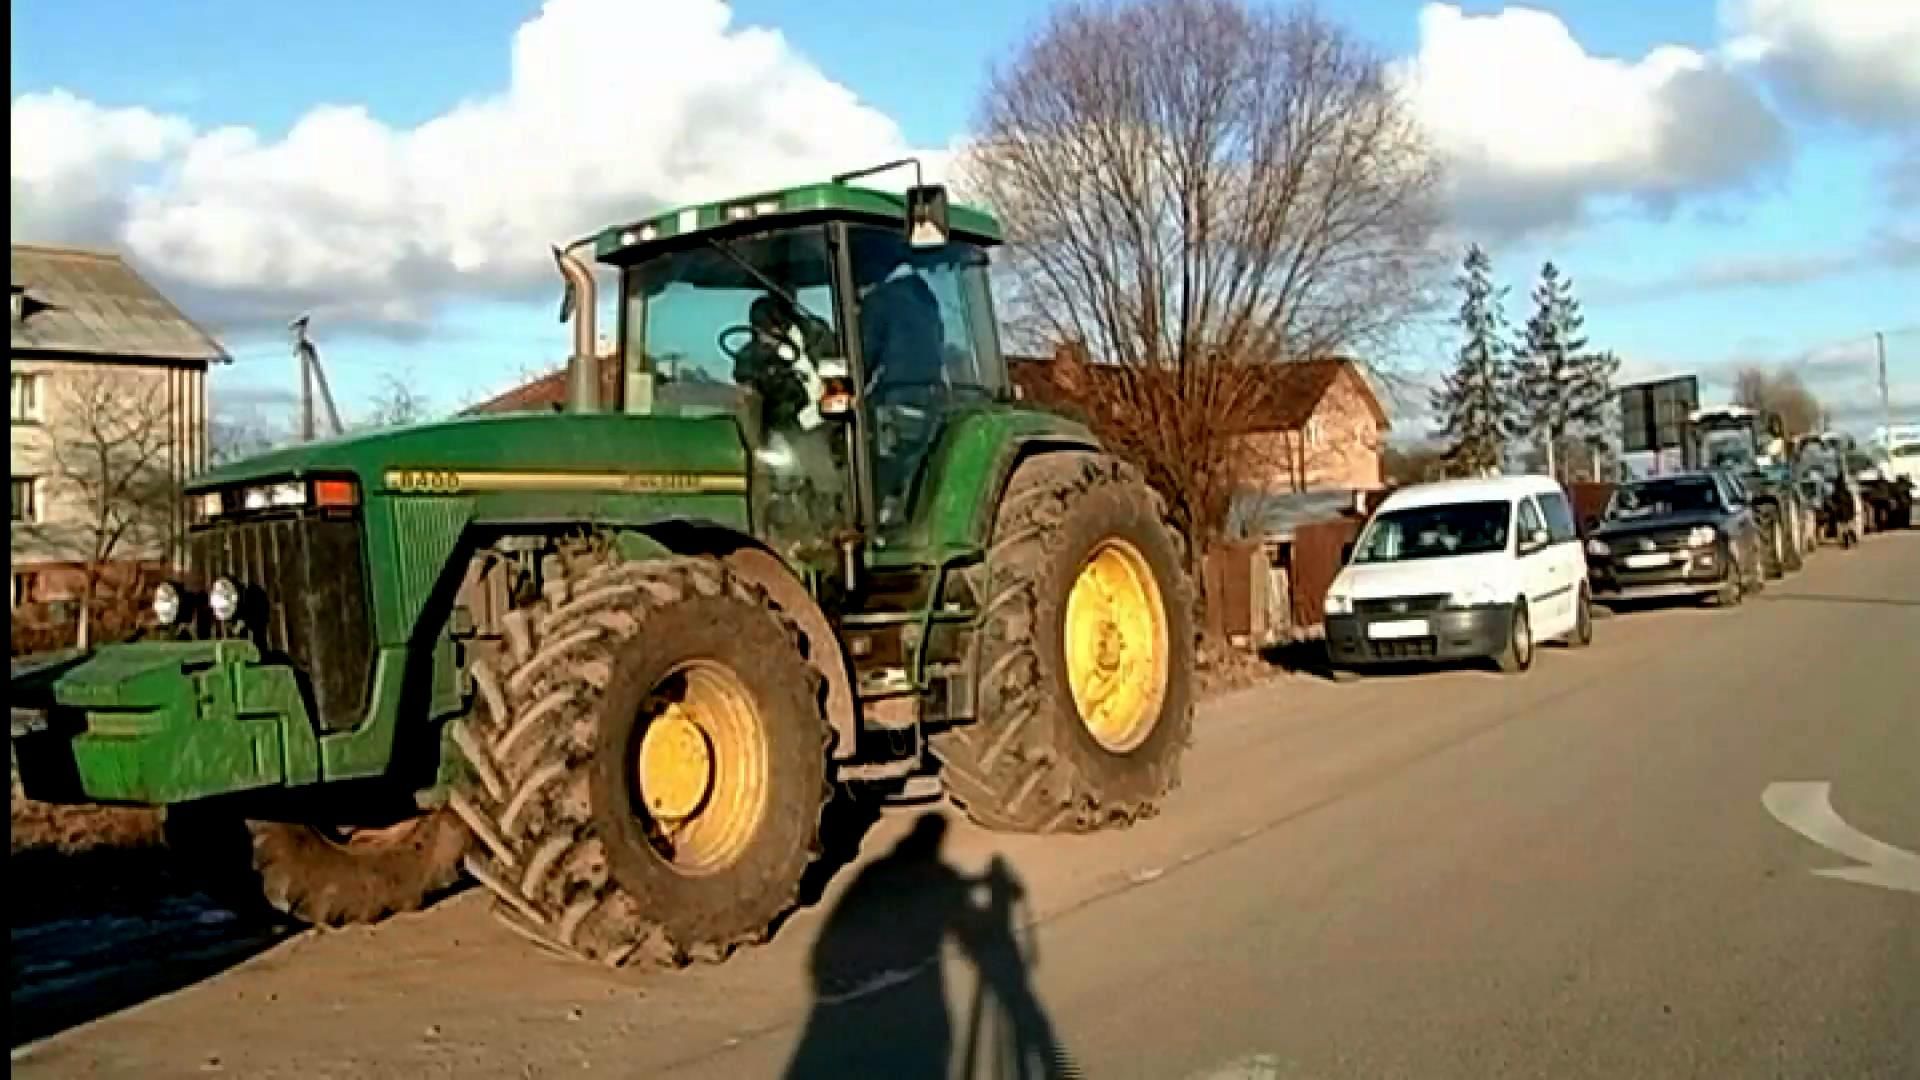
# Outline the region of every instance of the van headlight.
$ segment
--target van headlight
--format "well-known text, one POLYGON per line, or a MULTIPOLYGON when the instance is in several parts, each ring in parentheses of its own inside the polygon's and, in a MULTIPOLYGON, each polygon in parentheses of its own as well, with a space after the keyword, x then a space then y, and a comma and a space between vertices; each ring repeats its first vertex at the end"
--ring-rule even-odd
POLYGON ((1497 588, 1491 582, 1481 582, 1453 592, 1448 597, 1448 607, 1463 608, 1486 606, 1498 603, 1501 597, 1497 588))
POLYGON ((1350 594, 1339 592, 1329 592, 1325 601, 1325 614, 1330 615, 1351 615, 1353 610, 1353 601, 1350 594))

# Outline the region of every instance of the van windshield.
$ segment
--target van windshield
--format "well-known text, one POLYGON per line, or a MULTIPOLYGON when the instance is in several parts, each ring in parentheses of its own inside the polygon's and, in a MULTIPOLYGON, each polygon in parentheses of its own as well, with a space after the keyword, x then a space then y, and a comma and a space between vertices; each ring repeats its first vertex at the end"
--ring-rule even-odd
POLYGON ((1502 500, 1424 506, 1384 512, 1376 516, 1355 552, 1354 563, 1383 563, 1499 552, 1507 548, 1511 504, 1502 500))

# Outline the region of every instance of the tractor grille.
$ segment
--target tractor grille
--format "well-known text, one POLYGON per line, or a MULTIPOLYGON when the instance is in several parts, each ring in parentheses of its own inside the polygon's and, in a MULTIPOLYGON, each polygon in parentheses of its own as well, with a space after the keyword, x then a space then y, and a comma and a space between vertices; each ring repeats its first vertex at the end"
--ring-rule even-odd
POLYGON ((1433 637, 1386 640, 1369 640, 1368 645, 1372 658, 1376 660, 1405 660, 1431 658, 1437 656, 1437 639, 1433 637))
POLYGON ((225 575, 242 587, 245 629, 266 655, 283 658, 299 672, 323 730, 342 730, 357 726, 364 716, 373 654, 360 521, 279 516, 278 518, 221 522, 189 534, 189 561, 202 587, 225 575))
POLYGON ((1359 599, 1355 601, 1355 613, 1369 615, 1388 615, 1428 613, 1440 610, 1446 605, 1448 594, 1443 593, 1384 598, 1359 599))

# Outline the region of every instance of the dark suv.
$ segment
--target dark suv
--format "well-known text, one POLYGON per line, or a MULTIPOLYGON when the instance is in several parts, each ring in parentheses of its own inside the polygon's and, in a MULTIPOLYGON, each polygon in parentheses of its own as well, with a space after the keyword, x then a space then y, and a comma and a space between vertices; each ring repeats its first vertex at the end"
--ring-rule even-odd
POLYGON ((1740 485, 1722 472, 1709 470, 1666 475, 1625 483, 1616 489, 1601 519, 1590 526, 1586 550, 1591 586, 1596 600, 1715 596, 1724 607, 1737 604, 1745 593, 1763 588, 1758 526, 1740 485))

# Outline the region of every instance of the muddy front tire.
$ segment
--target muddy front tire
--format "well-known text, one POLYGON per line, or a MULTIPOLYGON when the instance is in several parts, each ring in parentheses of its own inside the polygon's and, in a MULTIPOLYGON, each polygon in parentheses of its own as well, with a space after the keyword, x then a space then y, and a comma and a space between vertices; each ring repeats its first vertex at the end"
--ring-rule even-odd
POLYGON ((465 824, 446 807, 382 828, 345 829, 292 822, 249 820, 202 805, 169 807, 165 824, 166 839, 217 899, 249 915, 277 914, 311 925, 337 926, 377 922, 392 914, 417 910, 458 882, 469 838, 465 824))
POLYGON ((759 591, 709 558, 623 564, 587 556, 570 563, 550 557, 545 599, 514 615, 500 663, 475 663, 480 704, 457 736, 475 776, 452 800, 477 836, 467 869, 496 896, 498 914, 515 929, 556 951, 613 965, 722 960, 738 946, 759 943, 795 904, 803 872, 819 852, 820 816, 827 801, 826 754, 831 735, 824 713, 822 680, 807 660, 805 638, 759 591))
POLYGON ((1191 735, 1193 635, 1190 592, 1173 534, 1161 518, 1161 502, 1132 468, 1109 456, 1065 451, 1030 458, 1013 475, 997 511, 991 549, 971 580, 984 616, 978 638, 978 720, 931 737, 947 793, 973 820, 989 828, 1025 832, 1090 831, 1150 816, 1177 782, 1179 762, 1191 735))

